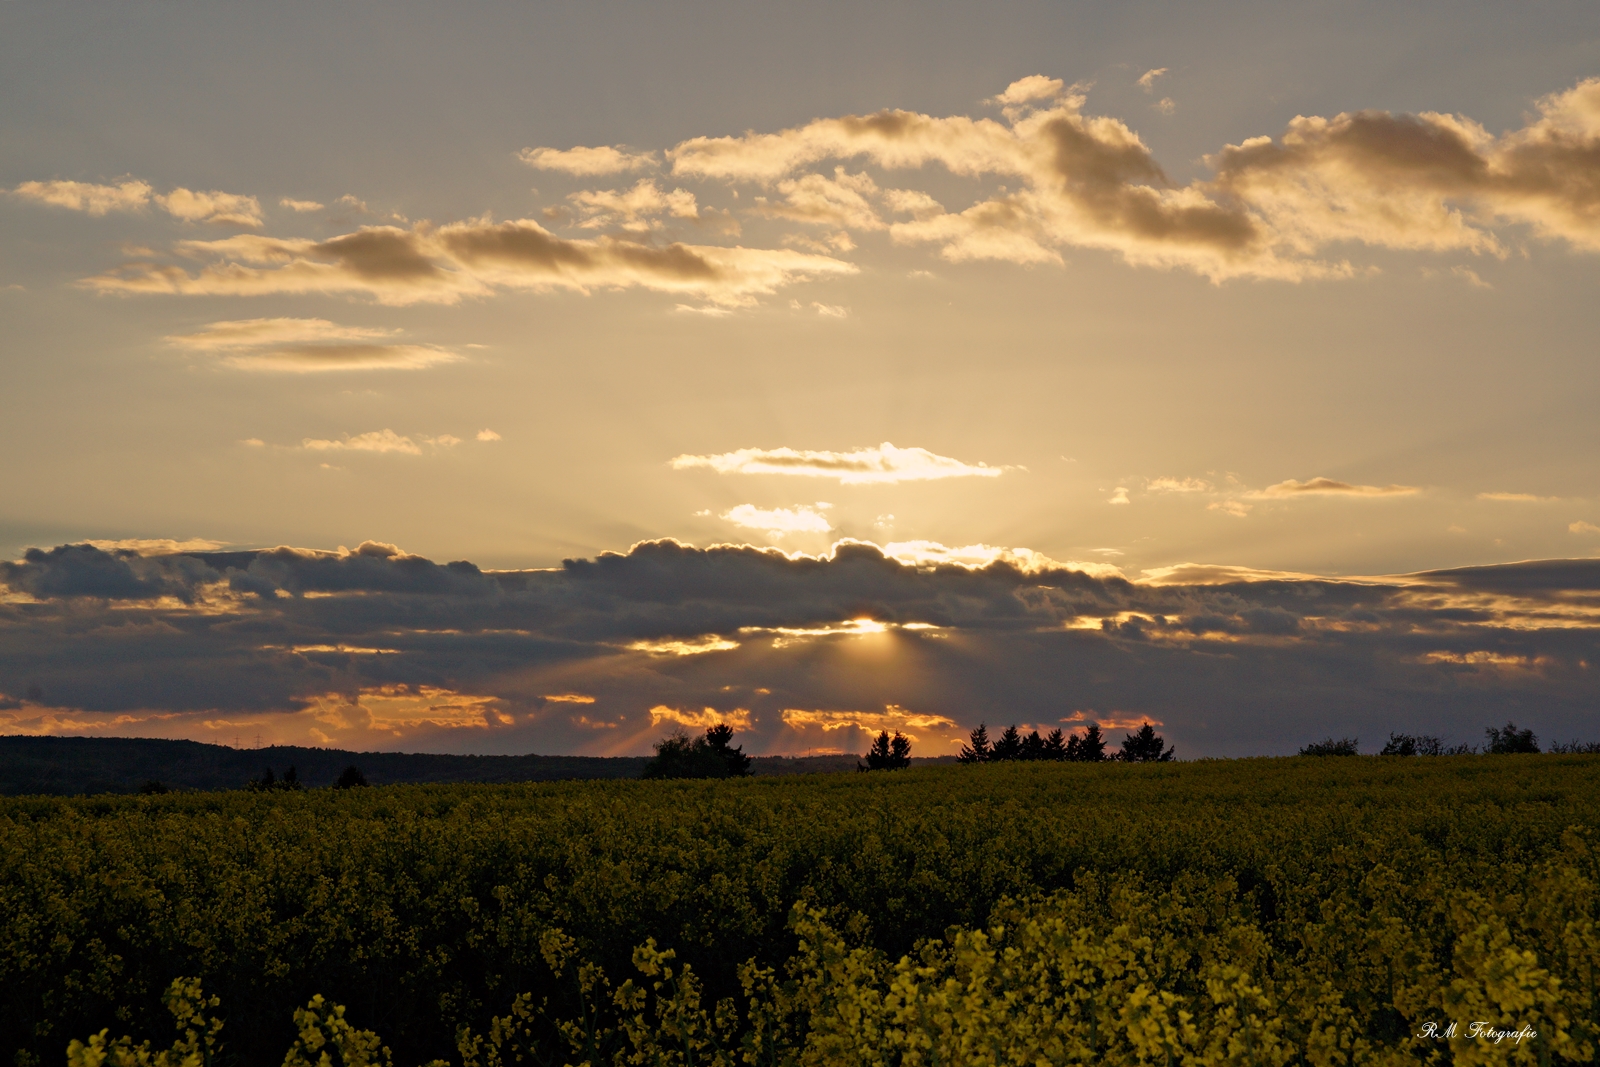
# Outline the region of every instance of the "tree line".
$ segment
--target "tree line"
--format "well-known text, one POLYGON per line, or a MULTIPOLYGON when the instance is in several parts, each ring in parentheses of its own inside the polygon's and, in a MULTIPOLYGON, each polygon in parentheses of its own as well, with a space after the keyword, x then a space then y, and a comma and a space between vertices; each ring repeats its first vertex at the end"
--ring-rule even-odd
MULTIPOLYGON (((1416 735, 1391 732, 1379 756, 1439 756, 1489 754, 1534 754, 1542 751, 1537 737, 1531 728, 1518 728, 1512 720, 1503 727, 1486 727, 1486 743, 1482 747, 1465 743, 1448 744, 1437 735, 1416 735)), ((1357 737, 1330 738, 1301 747, 1298 754, 1305 756, 1359 756, 1359 741, 1357 737)), ((1554 754, 1600 754, 1600 742, 1573 741, 1552 743, 1547 751, 1554 754)))
POLYGON ((1106 753, 1108 741, 1097 723, 1089 723, 1082 734, 1065 735, 1059 727, 1042 736, 1036 729, 1024 737, 1015 725, 1008 726, 994 742, 990 741, 985 723, 972 731, 958 758, 961 763, 979 763, 1016 761, 1123 762, 1167 762, 1175 759, 1175 746, 1167 746, 1162 736, 1156 733, 1152 724, 1146 721, 1138 731, 1127 734, 1118 751, 1106 753))

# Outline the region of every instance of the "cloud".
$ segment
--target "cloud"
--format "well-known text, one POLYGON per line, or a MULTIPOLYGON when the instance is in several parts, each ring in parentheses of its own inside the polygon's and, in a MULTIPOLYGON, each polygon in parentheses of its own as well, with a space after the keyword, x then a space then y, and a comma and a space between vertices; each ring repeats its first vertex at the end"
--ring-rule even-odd
MULTIPOLYGON (((891 703, 881 711, 830 710, 786 708, 780 713, 783 725, 803 734, 815 729, 824 735, 838 731, 860 731, 866 738, 849 738, 851 742, 864 748, 874 736, 883 731, 903 733, 913 742, 929 740, 929 730, 940 736, 959 730, 956 722, 945 715, 909 711, 891 703)), ((939 740, 950 740, 946 735, 939 740)))
POLYGON ((326 206, 320 202, 309 200, 302 200, 285 197, 279 200, 280 205, 298 213, 305 213, 323 210, 326 206))
POLYGON ((1378 486, 1350 484, 1323 477, 1315 477, 1305 482, 1289 479, 1270 486, 1260 492, 1249 494, 1257 498, 1290 497, 1305 495, 1354 496, 1361 497, 1394 496, 1414 495, 1420 491, 1417 487, 1400 485, 1378 486))
POLYGON ((742 528, 761 530, 778 537, 791 533, 827 533, 833 528, 821 511, 831 505, 818 503, 815 508, 803 505, 792 508, 761 509, 749 504, 739 505, 722 514, 720 518, 742 528))
POLYGON ((11 191, 14 195, 54 206, 80 211, 96 216, 102 216, 112 211, 132 211, 141 209, 149 203, 153 188, 146 182, 129 179, 115 185, 99 184, 60 180, 23 182, 11 191))
POLYGON ((408 437, 399 435, 389 429, 364 433, 335 440, 305 438, 301 444, 304 449, 314 451, 353 451, 420 455, 422 450, 417 443, 408 437))
POLYGON ((660 214, 681 219, 698 219, 699 211, 694 194, 679 188, 664 193, 652 179, 641 179, 632 189, 625 191, 581 191, 569 195, 568 200, 576 206, 584 217, 579 225, 583 228, 598 229, 613 227, 636 231, 647 231, 661 227, 660 214))
POLYGON ((400 343, 388 339, 400 331, 342 326, 325 319, 260 318, 212 322, 196 333, 170 336, 165 339, 176 347, 218 355, 224 363, 241 369, 298 373, 385 369, 420 369, 462 359, 458 353, 438 346, 400 343))
POLYGON ((873 179, 867 174, 848 174, 843 166, 835 168, 834 179, 815 173, 778 182, 775 189, 784 197, 781 201, 770 201, 764 197, 756 198, 756 211, 767 216, 806 223, 861 230, 882 230, 888 228, 868 200, 880 191, 873 179))
POLYGON ((723 474, 772 474, 834 478, 842 484, 883 484, 962 477, 999 477, 1005 469, 981 463, 975 465, 939 455, 922 448, 899 448, 885 441, 875 448, 858 448, 850 452, 800 450, 784 447, 773 449, 750 448, 714 455, 679 455, 670 462, 674 469, 708 468, 723 474))
POLYGON ((1009 551, 952 563, 961 550, 926 548, 922 561, 901 561, 874 545, 844 541, 819 556, 733 545, 703 549, 656 541, 543 570, 485 571, 467 562, 440 564, 373 541, 349 550, 59 546, 0 563, 0 671, 9 691, 41 694, 0 709, 0 727, 15 732, 96 732, 208 738, 219 723, 242 724, 272 740, 425 750, 646 752, 665 727, 744 712, 739 739, 750 752, 811 750, 821 743, 849 747, 882 727, 918 734, 918 754, 946 751, 973 725, 1056 721, 1157 722, 1183 755, 1287 752, 1330 731, 1380 738, 1394 728, 1474 739, 1511 704, 1543 735, 1566 736, 1592 727, 1600 640, 1600 560, 1553 560, 1354 580, 1189 564, 1163 569, 1137 581, 1009 551), (586 726, 558 695, 582 695, 586 726))
POLYGON ((1246 518, 1254 505, 1233 499, 1221 501, 1213 501, 1207 505, 1207 510, 1214 510, 1238 518, 1246 518))
POLYGON ((213 261, 193 274, 180 266, 141 262, 83 281, 84 286, 101 292, 197 295, 254 295, 307 293, 366 295, 384 304, 449 303, 503 289, 590 291, 595 288, 640 288, 694 296, 722 306, 746 306, 784 286, 818 277, 854 274, 856 266, 834 258, 789 250, 681 244, 660 245, 608 235, 588 240, 567 240, 526 219, 495 224, 486 218, 436 227, 423 223, 408 229, 375 225, 323 241, 244 235, 220 240, 179 242, 178 248, 184 255, 213 261))
POLYGON ((180 187, 165 195, 158 195, 154 199, 170 214, 185 221, 229 224, 258 229, 263 223, 260 204, 255 197, 216 191, 204 192, 193 191, 180 187))
POLYGON ((1039 75, 1032 75, 1020 79, 1010 84, 1006 90, 994 98, 994 102, 1003 106, 1011 106, 1030 103, 1039 100, 1053 99, 1062 93, 1064 86, 1062 80, 1039 75))
POLYGON ((185 221, 228 224, 254 228, 262 226, 260 203, 256 197, 217 191, 201 192, 179 187, 166 194, 155 194, 149 183, 128 178, 116 185, 85 183, 59 180, 23 182, 13 190, 12 194, 39 202, 101 216, 113 211, 138 211, 153 202, 175 217, 185 221))
POLYGON ((1127 505, 1131 503, 1128 495, 1129 491, 1126 487, 1119 486, 1116 487, 1112 496, 1108 498, 1107 503, 1113 505, 1127 505))
POLYGON ((1155 68, 1147 71, 1137 79, 1137 84, 1148 92, 1153 91, 1154 82, 1158 78, 1167 73, 1168 68, 1163 67, 1161 68, 1155 68))
MULTIPOLYGON (((1132 265, 1190 269, 1216 280, 1244 276, 1286 279, 1351 276, 1357 271, 1347 260, 1318 258, 1353 243, 1382 248, 1503 254, 1502 227, 1519 225, 1586 250, 1600 250, 1600 196, 1584 178, 1600 140, 1600 78, 1540 100, 1538 116, 1519 129, 1495 137, 1467 118, 1431 113, 1403 115, 1372 111, 1295 118, 1281 138, 1257 137, 1208 155, 1214 174, 1181 187, 1171 182, 1138 135, 1119 119, 1085 114, 1082 87, 1032 75, 998 95, 1006 122, 898 111, 820 119, 781 132, 687 139, 668 152, 674 174, 717 180, 825 189, 825 176, 801 173, 825 161, 859 159, 891 171, 938 163, 957 176, 1019 182, 1012 191, 988 195, 961 209, 933 211, 890 227, 896 242, 935 244, 948 260, 996 259, 1022 263, 1059 262, 1062 247, 1114 250, 1132 265)), ((1156 68, 1139 80, 1149 90, 1163 68, 1156 68)), ((1470 283, 1483 284, 1474 271, 1455 268, 1470 283)), ((1176 105, 1165 97, 1156 109, 1171 114, 1176 105)))
POLYGON ((130 538, 113 540, 90 540, 83 542, 105 552, 132 552, 141 555, 172 554, 215 551, 224 547, 228 542, 197 538, 179 540, 163 538, 153 539, 130 538))
POLYGON ((658 705, 648 709, 652 726, 671 724, 681 727, 688 727, 698 730, 725 723, 737 729, 748 729, 751 720, 750 712, 742 707, 723 712, 709 706, 697 711, 658 705))
POLYGON ((1543 503, 1560 501, 1560 497, 1550 497, 1524 493, 1500 492, 1481 492, 1476 495, 1477 499, 1481 500, 1505 502, 1536 502, 1543 503))
MULTIPOLYGON (((83 282, 98 291, 215 295, 318 293, 360 296, 391 304, 452 303, 505 289, 578 290, 639 287, 693 298, 708 308, 744 307, 784 286, 858 270, 836 257, 855 248, 851 231, 885 231, 894 244, 932 248, 945 261, 1059 265, 1069 249, 1104 249, 1135 267, 1188 270, 1213 280, 1350 278, 1377 268, 1355 262, 1365 248, 1504 257, 1529 235, 1586 252, 1600 251, 1600 192, 1589 179, 1600 144, 1600 77, 1548 95, 1521 127, 1495 135, 1465 115, 1365 111, 1293 118, 1279 136, 1250 137, 1205 156, 1210 173, 1182 185, 1171 179, 1136 130, 1122 119, 1088 113, 1085 85, 1030 74, 997 95, 1002 117, 937 116, 903 109, 821 118, 782 131, 684 139, 662 157, 680 181, 760 186, 751 214, 829 229, 826 235, 786 234, 783 249, 659 242, 655 237, 673 217, 689 221, 712 243, 739 232, 731 213, 701 205, 702 193, 644 178, 627 190, 579 190, 553 218, 576 218, 577 229, 605 234, 580 240, 557 236, 530 218, 494 224, 487 216, 443 225, 369 226, 325 241, 261 235, 179 243, 177 253, 206 262, 196 272, 173 262, 134 262, 83 282), (936 198, 929 188, 891 188, 877 171, 916 175, 932 164, 948 172, 936 198)), ((160 204, 183 219, 261 227, 261 211, 253 196, 177 189, 156 197, 147 184, 129 179, 115 186, 59 181, 19 184, 12 194, 98 213, 160 204)), ((604 147, 524 150, 529 165, 582 177, 654 167, 656 155, 604 147)), ((1473 285, 1487 285, 1476 269, 1457 263, 1443 269, 1473 285)), ((1153 68, 1139 82, 1149 90, 1163 68, 1153 68)), ((1169 115, 1176 106, 1165 97, 1152 106, 1169 115)))
POLYGON ((493 430, 485 428, 479 431, 476 435, 476 440, 483 442, 490 442, 502 440, 502 435, 493 430))
POLYGON ((619 146, 600 146, 596 147, 577 147, 561 150, 546 147, 526 148, 517 154, 522 162, 536 169, 556 171, 582 177, 603 175, 649 168, 655 165, 655 154, 650 152, 632 153, 619 146))
POLYGON ((1579 520, 1568 525, 1569 532, 1576 534, 1600 534, 1600 527, 1586 521, 1579 520))
POLYGON ((1150 491, 1183 493, 1202 492, 1209 492, 1212 488, 1211 484, 1201 479, 1193 478, 1185 478, 1159 477, 1148 482, 1147 487, 1150 491))

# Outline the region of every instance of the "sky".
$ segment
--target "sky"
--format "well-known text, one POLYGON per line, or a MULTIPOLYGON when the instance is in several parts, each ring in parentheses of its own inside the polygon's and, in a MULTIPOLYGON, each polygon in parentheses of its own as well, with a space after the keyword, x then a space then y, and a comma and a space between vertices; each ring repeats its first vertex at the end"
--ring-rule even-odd
POLYGON ((1590 4, 601 3, 55 4, 0 0, 0 449, 0 732, 163 736, 457 752, 643 753, 668 730, 732 722, 752 752, 862 751, 878 729, 906 731, 920 756, 952 752, 978 722, 1046 730, 1155 723, 1183 757, 1282 754, 1325 736, 1358 736, 1373 751, 1391 730, 1472 742, 1510 716, 1552 741, 1595 734, 1600 525, 1593 343, 1600 258, 1600 11, 1590 4))

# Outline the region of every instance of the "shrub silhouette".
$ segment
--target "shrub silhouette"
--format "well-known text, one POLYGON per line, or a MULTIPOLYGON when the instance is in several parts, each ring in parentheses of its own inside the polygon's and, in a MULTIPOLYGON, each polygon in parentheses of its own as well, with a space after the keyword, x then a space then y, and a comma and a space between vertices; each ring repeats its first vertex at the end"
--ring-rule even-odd
POLYGON ((1441 738, 1431 735, 1417 735, 1390 733, 1389 739, 1380 753, 1385 756, 1436 756, 1446 754, 1445 747, 1441 738))
POLYGON ((725 724, 718 724, 707 728, 704 736, 692 739, 680 729, 655 744, 656 755, 645 768, 640 777, 651 779, 684 778, 722 778, 748 776, 751 758, 743 754, 742 747, 730 747, 734 728, 725 724))
POLYGON ((878 735, 867 755, 867 762, 865 766, 858 763, 858 770, 888 770, 903 769, 910 766, 911 741, 898 731, 891 738, 886 729, 878 735))
POLYGON ((1488 740, 1487 752, 1494 754, 1540 753, 1536 737, 1531 729, 1518 730, 1514 723, 1508 720, 1504 728, 1489 727, 1485 730, 1488 740))
POLYGON ((1358 739, 1349 737, 1338 739, 1328 737, 1322 741, 1309 744, 1301 748, 1298 754, 1305 756, 1355 756, 1359 754, 1358 745, 1358 739))
POLYGON ((368 783, 363 773, 354 765, 349 765, 340 775, 333 785, 335 789, 345 789, 361 787, 366 787, 368 783))

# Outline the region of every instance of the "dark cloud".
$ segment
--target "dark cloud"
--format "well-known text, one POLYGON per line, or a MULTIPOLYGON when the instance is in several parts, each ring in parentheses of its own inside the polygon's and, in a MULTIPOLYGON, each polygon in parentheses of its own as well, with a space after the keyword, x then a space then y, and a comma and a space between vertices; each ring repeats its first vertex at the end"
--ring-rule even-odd
MULTIPOLYGON (((644 751, 672 715, 747 712, 753 749, 859 745, 851 729, 826 732, 852 712, 943 717, 957 724, 1155 719, 1187 755, 1281 752, 1331 732, 1380 740, 1391 728, 1475 740, 1483 725, 1511 715, 1551 737, 1584 732, 1600 692, 1590 666, 1600 661, 1600 560, 1543 561, 1356 582, 1314 579, 1152 585, 1056 567, 905 565, 866 543, 841 543, 830 558, 794 557, 743 545, 697 549, 666 540, 538 571, 485 571, 468 562, 438 563, 372 541, 349 553, 290 549, 151 553, 70 544, 0 564, 0 679, 10 695, 35 685, 51 699, 4 708, 6 729, 206 734, 247 722, 287 739, 484 751, 644 751)), ((938 753, 950 738, 935 731, 918 742, 938 753)))

